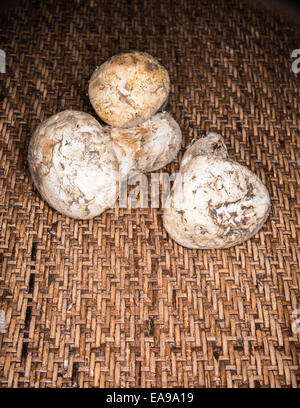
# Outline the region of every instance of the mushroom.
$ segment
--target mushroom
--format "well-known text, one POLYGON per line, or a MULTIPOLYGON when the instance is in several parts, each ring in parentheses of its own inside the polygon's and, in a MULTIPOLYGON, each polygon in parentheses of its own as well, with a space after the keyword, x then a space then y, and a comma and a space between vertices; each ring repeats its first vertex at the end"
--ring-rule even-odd
POLYGON ((170 236, 180 245, 190 248, 212 249, 217 248, 227 248, 240 244, 255 235, 261 228, 267 219, 271 205, 268 191, 260 179, 246 167, 228 158, 227 150, 223 138, 215 133, 210 133, 205 137, 200 139, 190 146, 183 157, 179 173, 176 177, 171 192, 166 201, 163 216, 163 224, 170 236))
POLYGON ((135 127, 129 128, 108 128, 120 166, 120 173, 122 177, 136 172, 145 173, 157 170, 165 166, 175 159, 181 146, 182 134, 179 126, 169 113, 163 112, 155 115, 150 119, 135 127))
POLYGON ((103 127, 90 115, 83 112, 66 110, 50 117, 37 127, 30 141, 28 153, 29 168, 35 185, 43 198, 54 208, 61 213, 74 218, 83 219, 89 219, 101 214, 106 209, 114 205, 118 195, 119 165, 109 136, 103 127))
POLYGON ((170 89, 170 80, 167 70, 153 57, 147 53, 143 52, 133 51, 134 52, 123 53, 112 57, 96 69, 92 75, 89 82, 89 97, 92 105, 99 117, 108 124, 115 127, 128 127, 137 126, 152 116, 161 108, 165 105, 170 89))

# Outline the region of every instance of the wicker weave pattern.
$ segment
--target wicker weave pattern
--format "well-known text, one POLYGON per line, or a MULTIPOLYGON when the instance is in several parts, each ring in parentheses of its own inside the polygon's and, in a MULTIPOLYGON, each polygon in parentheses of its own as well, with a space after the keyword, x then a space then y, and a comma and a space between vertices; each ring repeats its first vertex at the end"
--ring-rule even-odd
POLYGON ((285 18, 241 1, 131 1, 117 1, 113 8, 108 1, 49 1, 34 9, 26 1, 4 16, 0 25, 0 48, 6 51, 6 74, 0 74, 0 306, 6 313, 6 334, 0 334, 0 387, 299 387, 300 335, 292 332, 292 311, 299 308, 300 270, 300 155, 300 75, 292 72, 291 51, 299 47, 299 29, 285 18), (168 109, 180 124, 184 135, 183 147, 176 161, 162 171, 177 171, 186 146, 193 139, 208 131, 216 131, 224 136, 231 156, 254 171, 268 187, 272 201, 272 210, 267 223, 257 236, 244 244, 227 250, 188 250, 173 242, 162 227, 160 208, 112 209, 91 221, 75 221, 59 214, 42 201, 33 186, 27 168, 26 155, 30 134, 43 119, 66 108, 79 109, 94 114, 87 96, 87 82, 95 67, 112 55, 130 49, 144 50, 157 57, 169 70, 172 86, 168 109))

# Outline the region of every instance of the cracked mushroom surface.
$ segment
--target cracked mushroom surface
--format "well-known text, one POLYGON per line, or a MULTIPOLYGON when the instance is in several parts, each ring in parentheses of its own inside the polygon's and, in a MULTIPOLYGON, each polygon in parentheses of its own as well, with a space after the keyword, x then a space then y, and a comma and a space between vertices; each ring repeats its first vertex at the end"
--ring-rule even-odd
POLYGON ((271 204, 268 190, 259 178, 246 167, 228 158, 227 150, 223 138, 215 133, 211 133, 190 146, 183 157, 180 170, 175 179, 173 187, 165 203, 163 215, 163 224, 169 234, 176 242, 185 247, 205 249, 228 248, 240 244, 255 235, 261 228, 267 219, 271 204))
POLYGON ((144 52, 133 51, 133 52, 123 53, 112 57, 96 69, 92 75, 89 82, 89 98, 94 109, 100 118, 109 125, 117 127, 128 127, 137 126, 155 114, 165 103, 168 97, 170 89, 170 81, 168 72, 155 58, 144 52))
POLYGON ((36 188, 49 205, 61 213, 73 218, 82 219, 89 219, 101 214, 105 210, 115 204, 118 194, 119 166, 112 145, 110 137, 97 120, 87 113, 76 111, 66 110, 50 117, 38 126, 30 139, 28 154, 28 163, 30 172, 36 188))
POLYGON ((165 166, 175 159, 180 149, 182 140, 182 133, 178 124, 167 111, 155 115, 150 119, 144 122, 140 126, 129 128, 108 128, 108 131, 113 141, 114 149, 120 165, 120 173, 122 177, 132 173, 145 173, 155 171, 165 166))

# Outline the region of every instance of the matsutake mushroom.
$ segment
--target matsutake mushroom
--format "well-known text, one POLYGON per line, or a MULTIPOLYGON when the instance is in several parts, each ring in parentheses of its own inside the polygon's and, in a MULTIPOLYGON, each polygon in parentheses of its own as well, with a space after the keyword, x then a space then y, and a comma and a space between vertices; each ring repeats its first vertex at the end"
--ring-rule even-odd
POLYGON ((161 108, 165 105, 167 99, 170 91, 170 81, 168 72, 156 59, 147 53, 143 52, 134 51, 113 56, 96 69, 92 75, 89 82, 89 98, 94 109, 100 118, 109 125, 116 127, 129 127, 136 126, 149 119, 161 108))
POLYGON ((205 137, 200 139, 190 146, 183 157, 179 173, 176 177, 170 194, 165 203, 163 215, 163 224, 170 236, 180 245, 190 248, 212 249, 217 248, 227 248, 240 244, 255 235, 261 228, 267 219, 271 205, 268 191, 260 179, 246 167, 228 158, 227 150, 222 137, 215 133, 210 133, 205 137))
POLYGON ((114 149, 120 165, 120 172, 122 177, 134 173, 146 173, 158 170, 166 165, 175 159, 181 146, 182 136, 181 130, 178 124, 168 112, 162 112, 156 114, 151 118, 138 126, 130 128, 108 128, 108 131, 113 141, 114 149))
POLYGON ((84 219, 89 219, 101 214, 105 210, 114 205, 118 195, 119 165, 114 151, 110 137, 97 120, 87 113, 76 111, 66 110, 50 117, 38 126, 31 138, 29 146, 28 157, 29 168, 35 185, 42 197, 55 209, 61 213, 73 218, 84 219))

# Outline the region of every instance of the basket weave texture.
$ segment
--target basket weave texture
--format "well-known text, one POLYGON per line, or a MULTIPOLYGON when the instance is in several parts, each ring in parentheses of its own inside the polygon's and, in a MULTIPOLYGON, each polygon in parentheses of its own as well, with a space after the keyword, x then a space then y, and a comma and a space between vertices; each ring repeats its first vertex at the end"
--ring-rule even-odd
POLYGON ((260 4, 243 1, 155 0, 110 2, 92 0, 48 1, 20 2, 2 15, 0 27, 0 48, 6 52, 6 73, 0 73, 0 306, 5 313, 6 329, 0 335, 0 387, 295 387, 299 387, 300 334, 294 331, 292 311, 299 309, 300 263, 300 74, 293 73, 291 52, 299 47, 300 28, 283 14, 267 9, 260 4), (132 49, 145 51, 156 57, 169 71, 172 87, 167 109, 179 123, 183 132, 183 145, 177 159, 161 171, 171 173, 178 171, 182 156, 190 141, 212 130, 222 134, 232 158, 247 166, 261 178, 270 192, 272 207, 269 218, 260 232, 244 244, 226 250, 191 250, 176 244, 162 227, 162 208, 114 208, 89 221, 74 220, 57 213, 42 200, 33 185, 28 171, 27 152, 30 136, 38 124, 51 115, 65 109, 83 110, 95 116, 87 95, 88 81, 95 67, 114 54, 132 49))

